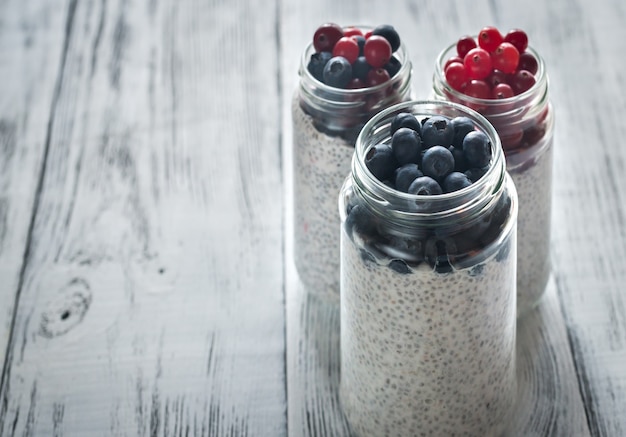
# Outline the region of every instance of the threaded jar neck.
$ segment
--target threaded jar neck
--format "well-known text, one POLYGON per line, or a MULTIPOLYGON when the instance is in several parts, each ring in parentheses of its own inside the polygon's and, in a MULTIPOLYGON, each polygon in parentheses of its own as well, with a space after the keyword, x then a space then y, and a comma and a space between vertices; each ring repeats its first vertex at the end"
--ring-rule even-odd
POLYGON ((469 107, 484 115, 495 128, 501 138, 503 146, 506 151, 512 148, 510 143, 519 138, 520 133, 546 121, 546 128, 551 129, 553 121, 553 115, 549 109, 550 105, 548 87, 549 82, 544 59, 530 46, 525 50, 537 60, 538 68, 535 74, 535 84, 526 91, 512 97, 500 99, 483 99, 469 96, 451 87, 445 77, 444 67, 447 60, 456 54, 456 43, 450 45, 439 54, 435 63, 435 70, 433 76, 433 98, 441 100, 445 100, 461 104, 469 107))
POLYGON ((352 181, 354 192, 361 199, 368 209, 398 231, 410 234, 418 229, 436 229, 439 234, 454 233, 475 223, 485 213, 493 208, 503 191, 506 172, 505 161, 499 138, 493 126, 480 114, 459 104, 441 101, 408 101, 393 106, 380 112, 367 122, 357 139, 352 164, 352 181), (474 121, 476 128, 487 135, 491 144, 492 157, 489 169, 480 179, 469 186, 454 192, 437 195, 415 195, 395 190, 376 178, 365 165, 365 158, 368 150, 377 144, 390 142, 390 124, 394 116, 401 112, 410 112, 420 119, 436 115, 450 117, 465 116, 474 121))
MULTIPOLYGON (((308 114, 313 117, 315 124, 319 129, 328 133, 340 135, 345 131, 360 129, 367 120, 380 110, 407 99, 410 93, 412 66, 403 42, 393 55, 401 64, 400 70, 388 81, 373 87, 354 89, 342 89, 329 86, 314 78, 307 68, 310 57, 316 51, 311 42, 302 53, 299 69, 299 84, 297 90, 301 107, 308 114)), ((355 26, 368 31, 371 27, 365 26, 355 26)))

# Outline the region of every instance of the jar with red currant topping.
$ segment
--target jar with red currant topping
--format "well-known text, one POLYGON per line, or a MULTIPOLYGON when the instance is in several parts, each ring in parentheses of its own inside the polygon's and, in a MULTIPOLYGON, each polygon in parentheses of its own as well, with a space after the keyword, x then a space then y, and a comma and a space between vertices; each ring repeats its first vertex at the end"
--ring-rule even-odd
POLYGON ((488 119, 499 134, 506 158, 507 168, 515 183, 519 198, 517 291, 519 316, 523 314, 537 304, 544 292, 550 273, 550 254, 554 112, 549 96, 547 71, 544 61, 538 52, 528 44, 528 38, 524 31, 515 28, 503 36, 495 27, 482 28, 477 37, 465 36, 442 51, 436 61, 433 82, 433 93, 435 98, 460 103, 478 111, 488 119))
POLYGON ((337 209, 337 197, 343 181, 350 170, 350 163, 357 134, 368 119, 383 108, 408 99, 411 85, 411 65, 404 45, 393 25, 383 25, 374 27, 360 26, 344 27, 331 23, 320 26, 316 31, 311 42, 302 53, 299 70, 299 82, 292 99, 293 153, 293 175, 294 261, 299 276, 307 291, 338 301, 339 291, 339 217, 337 209))
POLYGON ((516 320, 516 239, 517 197, 514 185, 506 169, 498 134, 485 118, 465 106, 441 101, 408 101, 379 112, 365 125, 357 140, 351 171, 338 198, 341 217, 341 368, 340 397, 343 410, 353 432, 360 437, 401 436, 499 435, 514 409, 517 395, 515 356, 516 320))

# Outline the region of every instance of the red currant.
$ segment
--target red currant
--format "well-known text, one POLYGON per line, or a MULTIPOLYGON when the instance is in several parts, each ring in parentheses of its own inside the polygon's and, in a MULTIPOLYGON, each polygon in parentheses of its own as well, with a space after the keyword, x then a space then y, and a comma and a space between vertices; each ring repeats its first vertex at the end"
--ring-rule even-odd
POLYGON ((515 74, 511 76, 509 83, 515 94, 520 94, 528 90, 536 83, 534 75, 529 72, 525 70, 518 70, 515 74))
POLYGON ((507 81, 507 75, 503 72, 499 70, 495 69, 493 69, 489 76, 485 79, 488 84, 492 89, 496 86, 501 83, 506 83, 507 81))
POLYGON ((465 94, 471 97, 482 99, 489 99, 491 96, 491 90, 489 86, 485 81, 481 80, 472 80, 468 82, 464 89, 464 94, 465 94))
POLYGON ((344 57, 352 65, 356 60, 358 58, 360 49, 356 40, 350 37, 344 36, 337 41, 332 51, 332 57, 340 56, 344 57))
POLYGON ((531 54, 526 52, 520 54, 518 65, 518 70, 525 70, 529 72, 534 75, 537 73, 538 67, 538 62, 536 58, 531 54))
POLYGON ((536 144, 545 136, 546 126, 542 124, 538 124, 530 127, 524 131, 523 137, 522 146, 531 146, 536 144))
POLYGON ((499 45, 503 42, 503 38, 499 30, 495 27, 489 26, 490 27, 485 27, 479 32, 478 37, 478 46, 484 49, 488 52, 492 52, 499 45))
POLYGON ((460 62, 452 62, 447 67, 444 72, 446 80, 451 87, 457 91, 461 91, 466 83, 468 79, 467 71, 464 65, 460 62))
POLYGON ((343 30, 344 36, 352 37, 353 36, 363 36, 363 32, 359 29, 355 27, 351 26, 344 29, 343 30))
POLYGON ((464 64, 470 78, 475 79, 484 79, 492 72, 492 63, 490 54, 485 49, 477 47, 469 51, 464 58, 464 64))
POLYGON ((315 31, 313 39, 313 43, 314 47, 317 52, 327 51, 331 52, 335 44, 343 35, 343 29, 338 25, 334 23, 326 23, 321 26, 315 31))
POLYGON ((491 93, 491 97, 494 99, 503 99, 513 97, 515 94, 513 90, 509 84, 505 83, 501 83, 492 88, 491 93))
MULTIPOLYGON (((522 30, 514 28, 504 35, 495 26, 488 26, 482 28, 475 39, 470 36, 463 36, 456 41, 456 55, 452 54, 444 63, 443 70, 445 78, 450 87, 471 97, 482 99, 507 99, 519 94, 523 93, 533 87, 536 82, 535 76, 539 67, 537 58, 527 51, 528 45, 528 35, 522 30)), ((514 143, 519 143, 520 133, 515 131, 514 143)), ((502 110, 504 102, 496 106, 498 111, 502 110)), ((481 107, 476 109, 482 112, 489 108, 481 107)))
POLYGON ((511 29, 504 37, 504 41, 512 44, 516 47, 520 54, 525 52, 525 51, 528 46, 528 37, 526 33, 522 30, 518 29, 511 29))
POLYGON ((493 68, 500 70, 505 73, 512 73, 516 71, 519 60, 519 53, 517 49, 513 44, 506 42, 502 42, 491 54, 493 68))
POLYGON ((369 64, 375 69, 383 66, 390 61, 392 53, 391 45, 389 43, 383 36, 373 35, 366 40, 364 47, 364 55, 368 64, 369 64))
POLYGON ((536 123, 544 123, 549 113, 550 113, 549 106, 546 106, 544 110, 536 117, 536 123))
POLYGON ((456 47, 457 53, 460 58, 464 58, 467 53, 472 49, 477 47, 477 44, 473 37, 469 36, 462 36, 457 42, 456 47))
POLYGON ((444 72, 450 64, 454 62, 458 62, 463 63, 463 58, 462 58, 458 56, 451 56, 445 63, 443 69, 444 72))
POLYGON ((524 133, 522 129, 516 129, 518 130, 513 130, 506 132, 500 134, 502 146, 505 151, 509 151, 514 149, 518 147, 523 137, 524 133))
POLYGON ((357 77, 355 77, 351 79, 346 88, 349 89, 356 89, 363 88, 366 86, 364 81, 357 77))
POLYGON ((368 72, 366 82, 367 87, 372 87, 380 84, 390 80, 390 76, 386 69, 381 67, 377 68, 373 68, 368 72))
POLYGON ((364 37, 367 39, 369 39, 372 35, 373 30, 369 30, 364 33, 364 37))

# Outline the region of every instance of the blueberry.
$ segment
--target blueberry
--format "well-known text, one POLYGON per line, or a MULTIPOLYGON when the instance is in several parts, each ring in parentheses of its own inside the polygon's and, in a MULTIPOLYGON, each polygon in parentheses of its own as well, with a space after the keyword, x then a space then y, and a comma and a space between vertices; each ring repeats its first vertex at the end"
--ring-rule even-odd
MULTIPOLYGON (((386 179, 382 181, 382 183, 392 189, 396 189, 395 180, 396 179, 386 179)), ((396 175, 394 174, 396 173, 392 174, 392 178, 396 175)))
POLYGON ((398 33, 392 25, 384 24, 386 25, 380 25, 376 27, 372 30, 372 35, 378 35, 384 37, 388 41, 391 46, 392 52, 395 52, 400 46, 401 40, 400 42, 400 37, 398 33))
POLYGON ((511 197, 506 193, 501 195, 496 204, 493 211, 492 216, 492 221, 499 225, 503 225, 506 221, 509 216, 512 202, 511 197))
POLYGON ((347 59, 341 56, 331 57, 326 64, 323 70, 323 82, 332 87, 341 88, 345 88, 352 79, 352 69, 351 65, 347 59))
POLYGON ((442 146, 433 146, 425 151, 422 161, 422 170, 425 175, 437 180, 442 180, 454 170, 455 162, 452 153, 446 148, 442 146))
POLYGON ((392 56, 389 61, 383 67, 389 74, 390 78, 393 78, 398 72, 401 69, 402 65, 400 61, 394 56, 392 56))
POLYGON ((424 144, 424 148, 428 148, 436 145, 447 146, 451 145, 454 137, 454 130, 448 118, 441 116, 431 116, 423 123, 422 130, 422 139, 424 144))
POLYGON ((450 273, 453 269, 450 260, 450 256, 457 253, 456 242, 451 238, 440 238, 434 237, 426 242, 425 249, 425 260, 439 273, 450 273))
POLYGON ((332 53, 324 51, 322 52, 313 53, 310 58, 307 68, 308 70, 314 78, 323 83, 323 72, 324 68, 328 61, 332 58, 332 53))
POLYGON ((418 178, 424 176, 423 172, 419 168, 417 164, 413 163, 408 163, 396 169, 395 174, 395 186, 396 190, 404 192, 408 192, 408 188, 413 181, 418 178))
POLYGON ((477 276, 481 275, 484 269, 485 265, 486 264, 478 264, 476 265, 470 269, 469 274, 471 276, 477 276))
POLYGON ((371 236, 375 234, 376 226, 373 215, 363 206, 357 203, 350 211, 347 216, 344 224, 346 232, 352 240, 353 233, 356 232, 362 235, 371 236))
POLYGON ((466 187, 471 186, 472 182, 464 173, 456 172, 452 172, 445 178, 442 184, 443 191, 447 193, 459 190, 466 187))
POLYGON ((359 56, 352 66, 353 76, 365 81, 367 80, 367 76, 372 67, 368 64, 364 56, 359 56))
POLYGON ((469 168, 469 169, 464 172, 464 173, 473 183, 477 181, 485 174, 487 170, 483 168, 469 168))
POLYGON ((359 56, 361 56, 364 54, 363 49, 364 51, 364 46, 366 41, 365 37, 360 35, 357 35, 353 37, 356 41, 358 45, 359 49, 359 56))
POLYGON ((365 163, 367 167, 374 176, 381 181, 388 179, 393 176, 397 163, 392 149, 389 144, 380 143, 370 148, 367 152, 365 158, 365 163))
POLYGON ((468 133, 473 131, 475 127, 474 122, 470 118, 463 116, 458 116, 451 120, 450 124, 453 126, 454 134, 453 140, 452 144, 457 148, 462 149, 462 144, 463 140, 468 133))
POLYGON ((466 229, 466 234, 471 235, 472 238, 476 239, 479 243, 475 244, 482 246, 482 242, 480 240, 483 234, 491 228, 492 217, 491 214, 482 214, 478 219, 471 223, 470 227, 466 229))
POLYGON ((454 158, 455 164, 454 171, 459 172, 465 172, 468 166, 464 155, 461 147, 449 146, 448 149, 452 154, 454 158))
POLYGON ((402 127, 395 131, 391 139, 391 147, 397 162, 401 165, 409 163, 417 163, 422 149, 421 139, 418 133, 411 129, 402 127))
POLYGON ((360 256, 364 264, 375 263, 376 263, 376 259, 372 253, 366 250, 361 248, 360 251, 360 256))
POLYGON ((424 252, 423 241, 417 238, 405 236, 401 237, 396 235, 388 236, 386 240, 378 243, 377 248, 386 256, 391 259, 401 259, 408 263, 415 265, 418 265, 423 259, 424 252))
POLYGON ((511 246, 509 239, 508 238, 507 241, 503 244, 501 248, 498 252, 496 256, 496 261, 501 262, 507 259, 510 252, 511 246))
POLYGON ((441 186, 437 182, 437 181, 427 176, 422 176, 414 180, 409 187, 408 193, 418 195, 433 195, 442 194, 441 186))
POLYGON ((403 112, 397 114, 392 120, 390 126, 390 134, 393 135, 398 129, 403 127, 411 129, 421 134, 421 124, 413 114, 403 112))
POLYGON ((400 259, 394 259, 389 262, 388 266, 390 268, 398 273, 402 274, 406 274, 410 273, 410 270, 406 262, 400 259))
POLYGON ((479 131, 474 131, 467 134, 464 139, 462 145, 464 154, 469 166, 482 168, 487 166, 490 162, 491 158, 491 143, 487 135, 479 131))
POLYGON ((480 237, 480 242, 486 247, 498 238, 504 225, 510 214, 511 203, 511 199, 505 192, 499 199, 488 217, 483 220, 485 221, 489 220, 489 226, 486 230, 480 237))
POLYGON ((470 232, 464 231, 466 232, 458 233, 452 237, 448 235, 447 238, 453 238, 455 247, 454 259, 457 260, 475 255, 476 251, 480 248, 480 244, 475 236, 470 232))

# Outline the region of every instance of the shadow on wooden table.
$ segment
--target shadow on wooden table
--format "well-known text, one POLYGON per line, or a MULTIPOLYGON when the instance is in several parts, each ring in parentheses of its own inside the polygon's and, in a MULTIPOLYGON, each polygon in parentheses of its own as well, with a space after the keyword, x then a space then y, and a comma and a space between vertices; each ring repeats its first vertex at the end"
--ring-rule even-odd
POLYGON ((289 436, 351 436, 340 406, 338 393, 340 373, 340 318, 339 303, 306 291, 303 285, 298 281, 297 286, 289 287, 291 294, 288 298, 288 308, 287 321, 288 325, 287 340, 288 362, 289 436))
POLYGON ((573 363, 567 332, 557 295, 554 279, 550 279, 544 296, 536 307, 518 319, 517 339, 518 404, 506 436, 552 436, 556 435, 571 436, 582 436, 589 435, 584 408, 581 403, 576 373, 573 363))
MULTIPOLYGON (((553 280, 551 280, 545 295, 540 304, 518 321, 517 343, 519 396, 517 407, 505 436, 587 436, 585 413, 579 397, 575 371, 571 358, 568 339, 553 280)), ((329 301, 306 292, 301 283, 296 284, 288 289, 287 339, 288 363, 289 436, 319 436, 350 437, 349 427, 343 415, 339 401, 338 390, 340 374, 340 312, 338 303, 329 301)))

